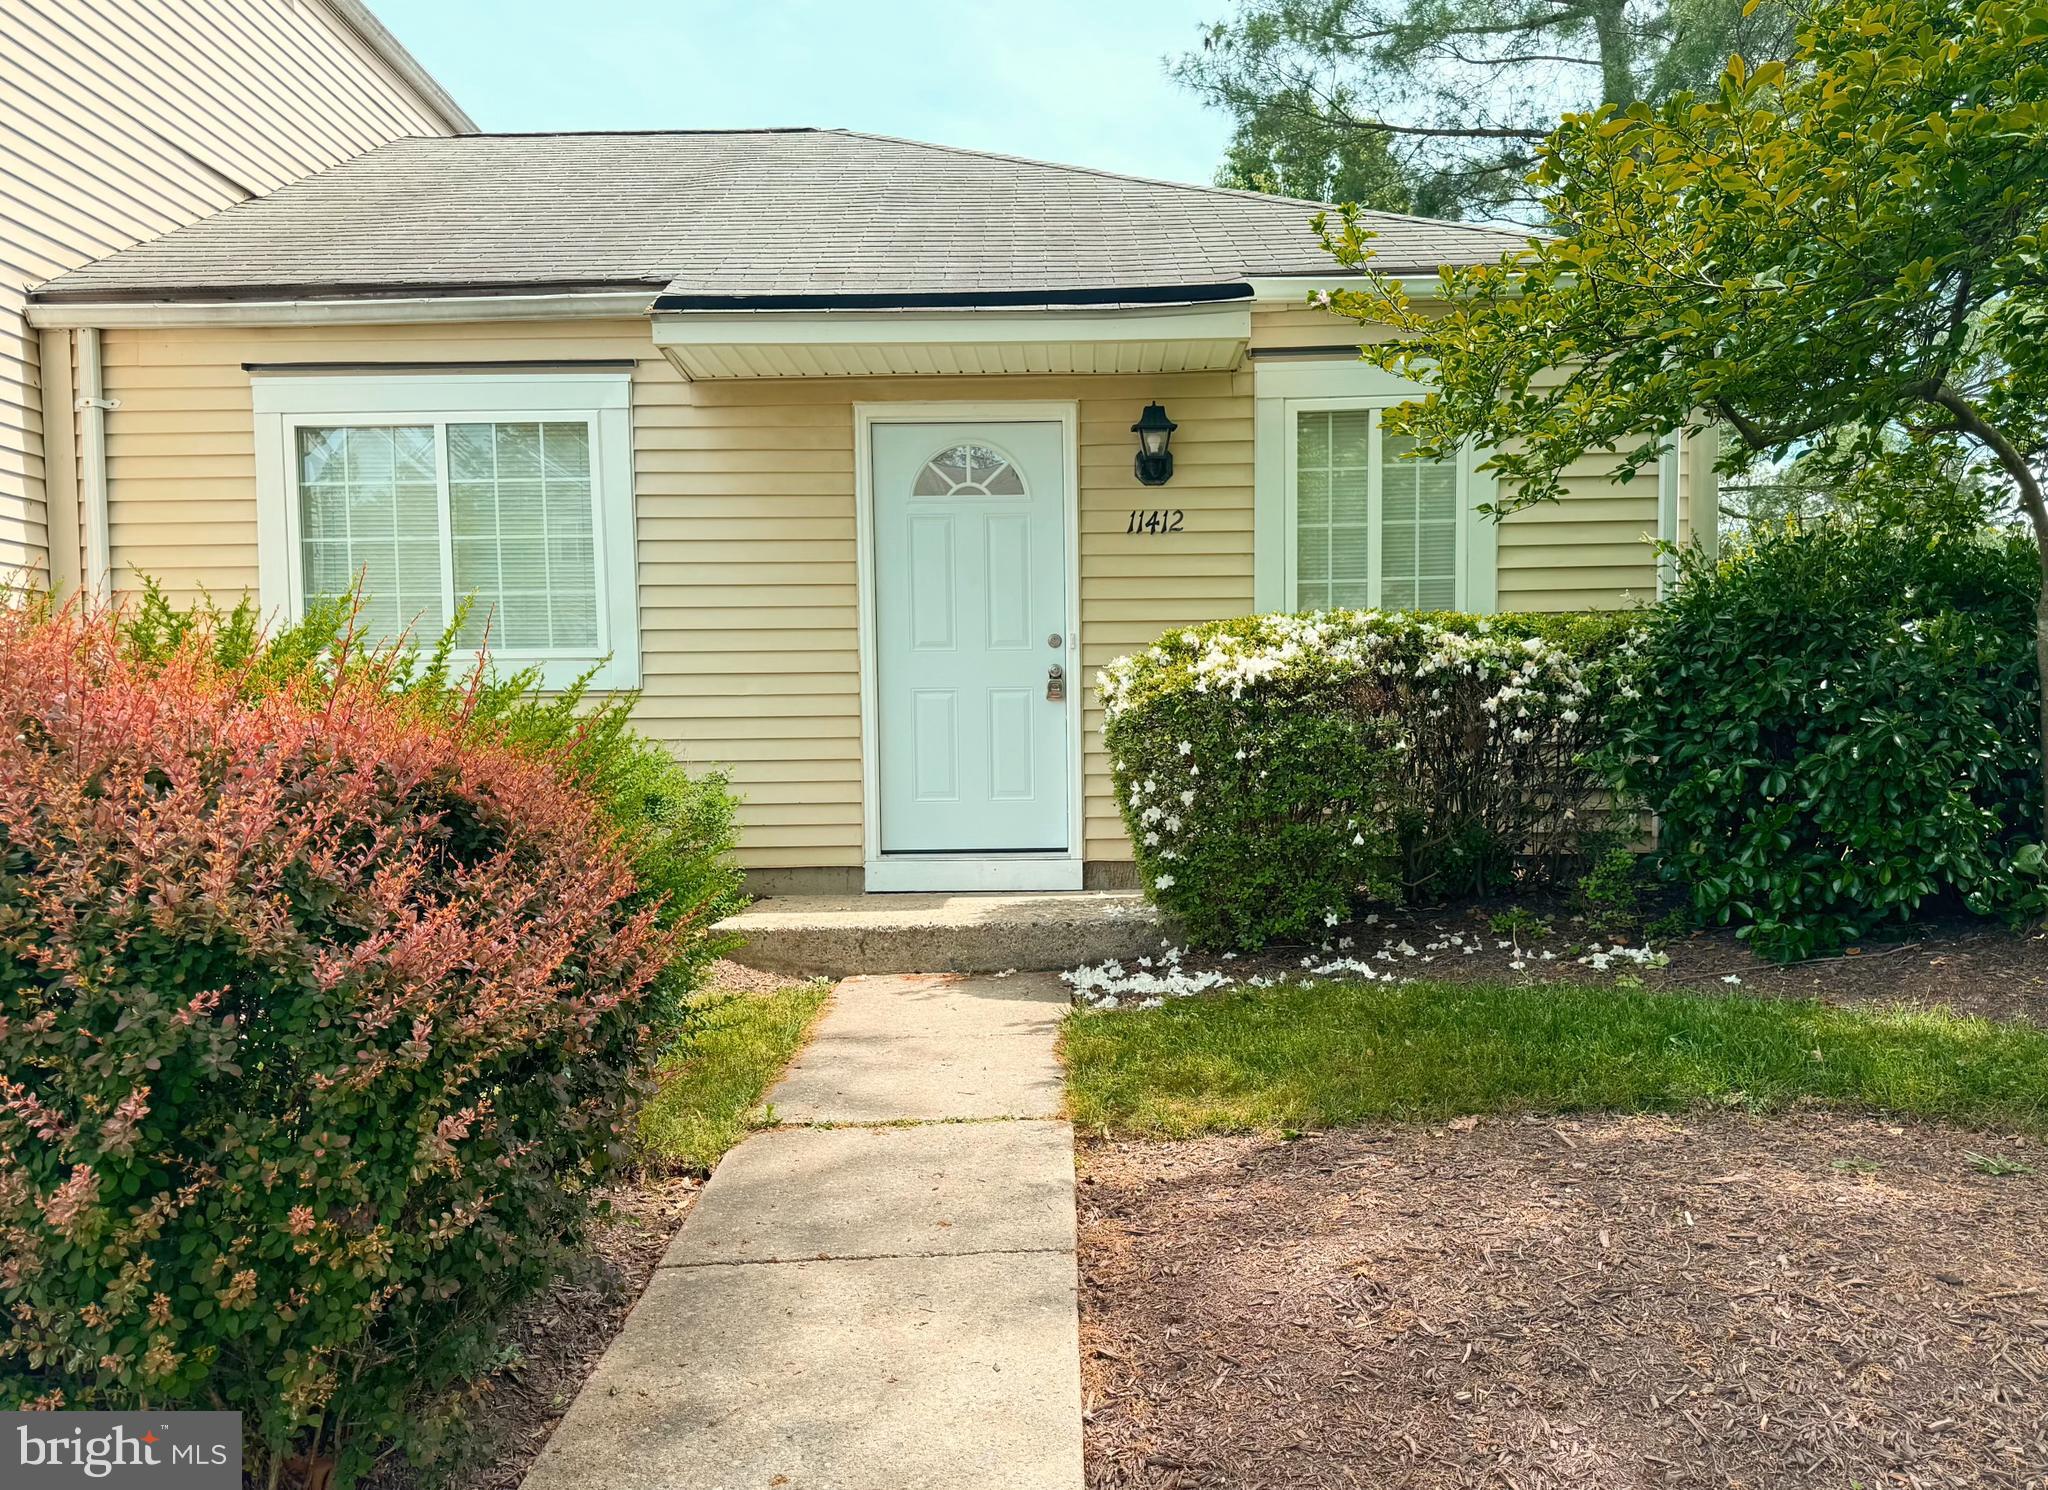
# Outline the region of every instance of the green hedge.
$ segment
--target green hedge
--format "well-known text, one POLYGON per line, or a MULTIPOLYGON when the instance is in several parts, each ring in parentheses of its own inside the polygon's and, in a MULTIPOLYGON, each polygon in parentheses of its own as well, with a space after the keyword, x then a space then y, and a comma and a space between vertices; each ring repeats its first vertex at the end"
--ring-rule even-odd
POLYGON ((1690 554, 1673 595, 1648 614, 1638 650, 1639 686, 1616 702, 1611 758, 1619 781, 1661 817, 1661 866, 1708 922, 1737 925, 1760 953, 1783 960, 1823 952, 1947 899, 1978 913, 2020 918, 2043 909, 2034 630, 2039 554, 2030 539, 1916 533, 1893 526, 1832 522, 1763 532, 1715 563, 1690 554))
POLYGON ((1112 663, 1099 677, 1115 789, 1146 890, 1200 944, 1254 947, 1276 939, 1304 939, 1349 916, 1360 899, 1432 899, 1500 887, 1517 876, 1550 871, 1581 858, 1598 784, 1581 760, 1596 731, 1595 698, 1630 631, 1625 616, 1460 616, 1338 611, 1255 616, 1172 632, 1151 648, 1112 663))

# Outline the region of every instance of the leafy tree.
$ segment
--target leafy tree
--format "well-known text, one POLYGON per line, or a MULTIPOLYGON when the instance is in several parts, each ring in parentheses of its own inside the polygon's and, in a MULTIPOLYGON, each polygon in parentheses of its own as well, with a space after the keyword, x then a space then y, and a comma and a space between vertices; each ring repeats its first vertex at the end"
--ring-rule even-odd
POLYGON ((1216 179, 1219 185, 1318 202, 1342 202, 1370 210, 1406 212, 1416 205, 1410 179, 1384 133, 1358 130, 1322 115, 1313 96, 1301 89, 1290 89, 1260 102, 1253 114, 1241 118, 1216 179))
MULTIPOLYGON (((1620 480, 1641 472, 1673 432, 1724 423, 1747 450, 1782 460, 1816 438, 1877 455, 1909 440, 1999 475, 2048 554, 2048 503, 2041 476, 2048 449, 2048 0, 1825 0, 1799 35, 1793 61, 1750 68, 1737 55, 1710 91, 1566 117, 1541 148, 1534 179, 1564 236, 1539 240, 1491 265, 1445 271, 1442 314, 1423 315, 1391 280, 1336 297, 1341 310, 1415 333, 1364 355, 1432 387, 1390 421, 1439 453, 1467 438, 1491 449, 1513 507, 1557 497, 1565 468, 1589 453, 1612 452, 1620 480)), ((1367 268, 1371 235, 1352 220, 1326 230, 1339 261, 1367 268)), ((2038 671, 2048 685, 2048 563, 2036 623, 2038 671)), ((2048 687, 2043 687, 2043 770, 2048 773, 2048 687)))
POLYGON ((1723 475, 1719 487, 1720 518, 1725 526, 1740 530, 1802 525, 1837 517, 1876 527, 1910 527, 1923 532, 1978 533, 1988 527, 2005 526, 2013 517, 2009 487, 1950 443, 1915 441, 1895 429, 1874 442, 1854 432, 1830 432, 1785 461, 1754 457, 1737 441, 1729 456, 1742 468, 1723 475))
POLYGON ((1741 0, 1240 0, 1234 15, 1207 28, 1201 47, 1174 64, 1177 79, 1236 119, 1236 132, 1218 179, 1223 184, 1368 207, 1455 216, 1530 205, 1524 178, 1561 107, 1660 99, 1713 78, 1733 50, 1755 57, 1783 55, 1791 40, 1790 0, 1745 15, 1741 0))

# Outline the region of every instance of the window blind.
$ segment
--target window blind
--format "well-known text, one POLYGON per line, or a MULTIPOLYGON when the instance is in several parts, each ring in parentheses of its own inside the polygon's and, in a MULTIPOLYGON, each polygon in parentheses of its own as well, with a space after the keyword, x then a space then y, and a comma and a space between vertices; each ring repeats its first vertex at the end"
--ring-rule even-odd
POLYGON ((301 537, 307 599, 344 597, 359 581, 362 593, 361 623, 365 634, 382 641, 409 632, 425 640, 439 634, 464 597, 472 599, 460 640, 523 652, 588 651, 600 644, 590 431, 582 421, 462 422, 421 425, 300 427, 297 444, 301 537))
POLYGON ((1370 605, 1371 519, 1370 505, 1372 413, 1367 410, 1301 411, 1297 427, 1297 604, 1304 608, 1358 608, 1370 605))
POLYGON ((1296 412, 1294 464, 1295 605, 1302 608, 1452 609, 1458 604, 1460 504, 1457 461, 1414 459, 1414 440, 1382 432, 1377 409, 1305 409, 1296 412))
POLYGON ((1383 437, 1381 606, 1392 609, 1448 610, 1457 607, 1458 517, 1457 470, 1453 462, 1413 459, 1414 441, 1405 435, 1383 437))
POLYGON ((411 628, 430 637, 441 632, 450 613, 439 552, 439 496, 432 426, 301 428, 298 440, 306 585, 311 599, 344 597, 359 577, 364 601, 359 623, 369 636, 388 640, 411 628))

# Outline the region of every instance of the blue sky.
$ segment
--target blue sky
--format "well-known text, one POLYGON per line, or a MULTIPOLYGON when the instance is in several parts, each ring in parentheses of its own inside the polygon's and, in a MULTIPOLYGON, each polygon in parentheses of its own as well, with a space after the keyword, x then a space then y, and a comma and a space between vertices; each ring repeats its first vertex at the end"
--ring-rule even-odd
POLYGON ((1226 12, 1229 0, 1037 0, 999 5, 962 0, 584 0, 372 0, 385 23, 486 130, 739 127, 804 124, 858 129, 1185 181, 1210 181, 1228 134, 1227 123, 1165 78, 1162 58, 1197 44, 1201 24, 1226 12))

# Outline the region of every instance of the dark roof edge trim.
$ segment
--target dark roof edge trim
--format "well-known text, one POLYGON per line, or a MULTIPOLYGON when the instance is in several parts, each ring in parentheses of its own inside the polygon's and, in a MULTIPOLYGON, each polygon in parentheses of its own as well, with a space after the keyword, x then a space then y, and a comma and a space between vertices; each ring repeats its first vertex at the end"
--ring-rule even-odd
POLYGON ((1185 305, 1250 300, 1252 286, 1242 281, 1197 285, 986 291, 720 295, 664 293, 655 299, 655 311, 789 311, 1050 308, 1150 305, 1185 305))

